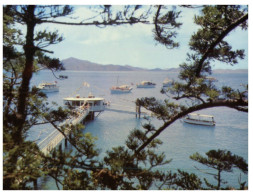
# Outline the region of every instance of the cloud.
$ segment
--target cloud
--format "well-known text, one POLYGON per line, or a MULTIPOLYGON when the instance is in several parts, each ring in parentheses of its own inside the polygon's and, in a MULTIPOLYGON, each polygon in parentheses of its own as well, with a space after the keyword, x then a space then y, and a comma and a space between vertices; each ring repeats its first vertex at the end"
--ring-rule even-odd
MULTIPOLYGON (((107 26, 104 28, 99 28, 95 26, 89 26, 69 28, 67 27, 62 28, 62 29, 67 37, 71 37, 71 41, 81 41, 79 42, 86 45, 95 44, 106 43, 116 41, 126 40, 130 38, 132 39, 136 39, 147 36, 152 36, 152 25, 137 24, 133 25, 125 24, 127 25, 113 26, 107 26)), ((98 15, 98 13, 93 11, 95 10, 89 8, 89 6, 82 6, 80 7, 76 7, 74 17, 75 17, 79 16, 77 21, 81 21, 81 19, 86 18, 91 18, 90 22, 95 20, 95 21, 100 19, 100 17, 96 17, 94 18, 92 17, 98 15)), ((116 11, 122 11, 122 6, 114 6, 116 11)))
MULTIPOLYGON (((157 46, 154 40, 152 30, 155 26, 142 24, 130 25, 122 25, 114 27, 109 26, 105 28, 99 28, 95 26, 82 26, 56 25, 46 25, 48 29, 58 30, 61 35, 61 32, 66 39, 61 43, 51 47, 55 52, 56 56, 62 59, 66 59, 68 57, 74 57, 103 64, 129 64, 134 66, 155 68, 156 67, 165 68, 176 67, 184 61, 186 57, 186 53, 189 52, 189 48, 188 43, 193 32, 197 32, 198 26, 194 24, 193 19, 195 14, 199 14, 199 10, 195 9, 177 8, 178 9, 182 9, 181 20, 183 24, 179 31, 176 40, 180 42, 180 46, 178 49, 168 50, 163 46, 159 44, 157 46)), ((80 16, 73 21, 77 22, 84 18, 89 18, 95 13, 86 6, 76 6, 75 16, 80 16)), ((247 43, 248 39, 246 40, 247 31, 240 36, 239 37, 243 39, 238 43, 236 36, 238 36, 238 30, 230 34, 236 34, 229 39, 229 40, 235 48, 247 48, 247 43)))
MULTIPOLYGON (((62 34, 66 42, 74 42, 79 44, 90 45, 105 43, 109 43, 117 41, 125 41, 128 39, 138 40, 139 39, 143 39, 146 37, 152 37, 152 30, 153 26, 151 25, 138 24, 130 25, 129 24, 116 26, 107 26, 104 28, 100 28, 93 25, 89 26, 62 25, 56 24, 46 24, 39 25, 41 26, 36 29, 40 30, 45 28, 49 31, 53 31, 58 30, 59 34, 62 34)), ((95 20, 99 20, 99 17, 94 18, 92 17, 99 14, 92 9, 87 6, 74 6, 75 10, 74 9, 74 14, 69 17, 62 18, 58 21, 71 22, 75 22, 77 23, 82 21, 91 22, 95 20), (91 20, 85 20, 89 18, 91 20)), ((117 6, 117 10, 121 8, 117 6)))
POLYGON ((102 29, 95 27, 91 27, 87 28, 83 37, 84 38, 81 42, 82 44, 91 45, 89 44, 94 44, 109 43, 119 41, 125 41, 129 39, 134 40, 142 39, 148 36, 148 37, 152 37, 152 28, 144 25, 137 25, 137 24, 132 26, 126 25, 119 26, 115 27, 107 27, 102 29))

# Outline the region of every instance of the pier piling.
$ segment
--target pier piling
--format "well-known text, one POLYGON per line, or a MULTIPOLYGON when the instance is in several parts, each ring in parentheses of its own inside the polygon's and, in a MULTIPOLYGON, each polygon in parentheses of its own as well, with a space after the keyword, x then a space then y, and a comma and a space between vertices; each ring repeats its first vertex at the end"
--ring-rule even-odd
POLYGON ((65 147, 66 149, 68 144, 67 143, 67 139, 65 137, 65 147))
POLYGON ((33 179, 34 189, 34 190, 38 190, 37 179, 33 179))
POLYGON ((141 116, 141 107, 136 105, 136 119, 138 115, 139 120, 141 116))

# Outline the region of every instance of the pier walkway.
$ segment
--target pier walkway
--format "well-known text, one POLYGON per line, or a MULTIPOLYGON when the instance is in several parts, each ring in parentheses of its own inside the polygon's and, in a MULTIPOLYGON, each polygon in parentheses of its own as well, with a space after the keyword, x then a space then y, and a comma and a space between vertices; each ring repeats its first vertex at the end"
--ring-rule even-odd
MULTIPOLYGON (((130 110, 130 109, 115 108, 111 108, 109 107, 104 110, 109 111, 121 113, 132 114, 137 115, 138 113, 138 112, 130 110)), ((145 116, 152 116, 152 112, 151 112, 147 110, 141 112, 138 114, 143 114, 145 116)))
MULTIPOLYGON (((47 154, 52 150, 58 145, 65 139, 64 135, 57 130, 52 127, 52 131, 48 136, 38 143, 38 145, 41 151, 45 154, 47 154)), ((64 125, 75 125, 83 122, 83 121, 87 116, 90 112, 90 110, 89 108, 82 110, 80 107, 77 111, 76 109, 76 116, 69 119, 58 125, 60 127, 64 125)), ((67 136, 70 132, 71 131, 67 129, 65 132, 65 133, 67 136)))
MULTIPOLYGON (((38 144, 38 145, 40 149, 44 154, 48 154, 56 147, 65 139, 64 135, 61 133, 56 129, 52 127, 52 130, 50 134, 41 141, 38 144)), ((75 113, 73 117, 69 119, 58 125, 58 127, 60 127, 66 125, 76 125, 83 122, 90 113, 93 117, 91 118, 94 119, 94 112, 95 110, 89 107, 84 108, 82 107, 77 108, 79 109, 75 109, 75 113)), ((141 113, 145 116, 152 116, 151 112, 146 110, 143 112, 141 112, 140 108, 136 107, 135 112, 133 107, 129 107, 117 105, 112 106, 114 107, 108 107, 104 108, 105 111, 109 111, 122 113, 133 114, 137 117, 138 115, 140 119, 141 113)), ((65 131, 65 135, 69 135, 70 131, 70 129, 66 129, 65 131)))
POLYGON ((142 106, 140 110, 140 107, 136 106, 135 108, 132 106, 128 106, 117 104, 110 104, 110 106, 105 108, 106 111, 109 111, 121 113, 132 114, 136 115, 136 119, 138 114, 140 119, 141 114, 142 115, 147 116, 151 116, 153 115, 151 111, 147 110, 143 107, 142 106))

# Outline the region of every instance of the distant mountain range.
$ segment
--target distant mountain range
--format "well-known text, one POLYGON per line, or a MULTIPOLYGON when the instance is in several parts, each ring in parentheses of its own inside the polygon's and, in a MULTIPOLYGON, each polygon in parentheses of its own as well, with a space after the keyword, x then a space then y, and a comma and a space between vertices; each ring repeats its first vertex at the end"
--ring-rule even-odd
POLYGON ((134 67, 128 65, 122 66, 124 65, 114 65, 112 64, 104 65, 92 62, 86 60, 82 60, 75 58, 71 57, 64 60, 62 60, 63 65, 66 70, 74 70, 93 71, 139 71, 148 70, 146 69, 134 67))
MULTIPOLYGON (((135 67, 128 65, 116 65, 110 64, 104 65, 92 62, 85 60, 81 60, 76 58, 70 57, 72 58, 69 58, 62 60, 63 65, 66 70, 85 71, 164 71, 175 72, 175 73, 180 71, 180 68, 161 69, 159 68, 151 69, 135 67)), ((217 69, 212 71, 215 73, 246 73, 249 71, 246 69, 239 69, 235 70, 227 69, 217 69)))
POLYGON ((222 74, 227 73, 248 73, 248 69, 234 69, 236 70, 228 69, 215 69, 211 72, 216 73, 224 73, 222 74))

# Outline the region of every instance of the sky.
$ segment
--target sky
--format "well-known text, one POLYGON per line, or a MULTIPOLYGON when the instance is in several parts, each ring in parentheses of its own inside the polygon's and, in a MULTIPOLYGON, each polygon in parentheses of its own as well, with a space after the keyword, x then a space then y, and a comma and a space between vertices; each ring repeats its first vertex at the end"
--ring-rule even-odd
MULTIPOLYGON (((188 43, 192 34, 197 31, 198 26, 194 24, 193 19, 195 15, 200 13, 198 9, 189 9, 177 7, 177 10, 182 10, 180 20, 183 24, 178 31, 177 41, 179 41, 180 47, 172 50, 167 48, 156 42, 152 31, 154 27, 153 25, 139 24, 131 25, 122 25, 115 27, 100 28, 93 26, 73 26, 53 24, 44 24, 36 27, 37 32, 39 29, 56 30, 64 37, 64 41, 46 48, 54 52, 52 57, 58 58, 62 60, 72 57, 97 63, 102 64, 129 65, 136 67, 147 68, 151 69, 156 68, 166 69, 179 67, 180 64, 186 61, 187 52, 190 52, 188 43)), ((248 31, 237 30, 230 33, 230 36, 226 40, 231 44, 234 49, 245 49, 245 60, 239 60, 239 63, 233 67, 227 64, 216 62, 212 64, 213 68, 220 69, 218 68, 227 69, 225 68, 235 69, 248 68, 248 31)), ((77 22, 85 18, 91 17, 95 13, 90 10, 88 6, 82 5, 74 5, 74 12, 73 17, 77 18, 73 22, 77 22)), ((64 21, 69 21, 65 16, 64 21)), ((25 26, 20 27, 25 31, 25 26)), ((119 5, 117 9, 121 9, 119 5)))
MULTIPOLYGON (((193 23, 194 15, 199 14, 199 10, 195 9, 177 8, 177 9, 182 11, 180 20, 183 24, 178 31, 177 41, 180 43, 180 47, 172 50, 155 42, 153 32, 152 34, 153 25, 139 24, 131 25, 124 25, 113 27, 100 28, 93 26, 82 26, 50 25, 46 24, 41 27, 56 30, 63 35, 65 41, 47 48, 54 51, 54 57, 58 58, 61 60, 72 57, 97 63, 104 64, 129 65, 144 68, 160 68, 164 69, 171 68, 175 68, 185 61, 187 52, 190 52, 188 43, 192 34, 197 31, 198 26, 193 23)), ((246 55, 244 60, 239 60, 239 63, 233 67, 227 64, 216 62, 213 65, 214 68, 229 68, 233 69, 248 68, 248 31, 237 30, 230 33, 230 35, 226 40, 231 44, 234 49, 245 49, 245 53, 246 55)), ((74 16, 80 18, 88 18, 93 14, 87 6, 74 6, 74 16)))

